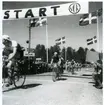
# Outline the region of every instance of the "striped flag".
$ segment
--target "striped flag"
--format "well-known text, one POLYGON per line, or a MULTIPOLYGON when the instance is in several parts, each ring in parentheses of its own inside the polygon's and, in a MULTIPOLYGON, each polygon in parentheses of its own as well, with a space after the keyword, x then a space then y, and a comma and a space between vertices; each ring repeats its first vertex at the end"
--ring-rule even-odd
MULTIPOLYGON (((102 16, 102 9, 98 9, 100 10, 87 14, 85 14, 80 18, 79 23, 80 26, 84 26, 87 25, 97 23, 97 16, 102 16)), ((101 21, 102 21, 102 20, 101 19, 101 21)))
POLYGON ((88 45, 92 44, 97 43, 97 37, 95 35, 93 38, 87 39, 87 45, 88 45))
POLYGON ((64 37, 56 39, 56 41, 55 39, 56 45, 60 45, 65 43, 65 35, 64 37))
POLYGON ((46 25, 47 21, 47 19, 45 18, 33 18, 35 19, 31 19, 30 22, 30 27, 37 27, 46 25))

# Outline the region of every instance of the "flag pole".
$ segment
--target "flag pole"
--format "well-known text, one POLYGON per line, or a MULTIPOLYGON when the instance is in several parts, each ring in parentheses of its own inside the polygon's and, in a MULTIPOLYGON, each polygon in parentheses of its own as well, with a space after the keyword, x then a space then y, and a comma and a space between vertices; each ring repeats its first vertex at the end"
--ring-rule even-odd
POLYGON ((31 24, 31 19, 29 19, 29 38, 28 51, 28 59, 29 63, 28 68, 30 71, 30 56, 29 56, 31 45, 31 29, 30 22, 31 24))
MULTIPOLYGON (((48 23, 47 25, 48 22, 46 20, 46 54, 47 58, 46 56, 47 60, 47 64, 48 62, 48 23)), ((47 18, 47 20, 48 20, 48 19, 47 18)))
POLYGON ((30 22, 31 24, 31 19, 29 19, 29 44, 28 48, 29 48, 28 52, 30 53, 31 43, 31 29, 30 22))
POLYGON ((67 53, 66 42, 65 45, 65 62, 67 59, 67 53))
POLYGON ((97 11, 97 50, 99 53, 99 21, 98 10, 97 11))

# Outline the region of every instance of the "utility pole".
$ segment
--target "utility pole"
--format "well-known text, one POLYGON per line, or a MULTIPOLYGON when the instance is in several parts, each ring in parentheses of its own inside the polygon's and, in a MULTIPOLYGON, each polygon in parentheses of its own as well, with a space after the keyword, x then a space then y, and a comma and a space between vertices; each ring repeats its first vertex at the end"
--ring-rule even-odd
POLYGON ((28 68, 30 71, 30 65, 31 67, 30 62, 30 56, 29 56, 31 45, 31 24, 30 26, 31 22, 31 19, 29 19, 29 37, 28 50, 28 68))
POLYGON ((48 62, 48 23, 47 25, 48 22, 46 20, 46 50, 47 60, 47 64, 48 62))

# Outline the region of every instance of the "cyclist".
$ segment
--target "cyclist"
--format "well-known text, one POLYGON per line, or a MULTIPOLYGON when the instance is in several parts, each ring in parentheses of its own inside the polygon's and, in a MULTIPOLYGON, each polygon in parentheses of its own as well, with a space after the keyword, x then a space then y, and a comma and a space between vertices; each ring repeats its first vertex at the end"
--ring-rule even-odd
POLYGON ((59 57, 57 52, 54 52, 54 54, 51 61, 51 64, 54 71, 53 74, 54 74, 53 77, 54 77, 53 80, 55 83, 56 79, 60 79, 58 78, 61 76, 60 73, 61 75, 60 70, 61 65, 60 67, 61 62, 60 57, 59 57))
POLYGON ((71 69, 71 62, 67 60, 66 63, 66 69, 69 73, 71 69))
POLYGON ((11 38, 7 35, 2 35, 2 44, 4 45, 2 54, 4 54, 2 55, 7 57, 7 59, 5 60, 7 63, 7 65, 5 65, 8 71, 8 82, 6 86, 8 87, 8 86, 12 85, 12 82, 10 78, 12 74, 11 67, 13 65, 15 65, 16 61, 15 63, 16 57, 18 57, 17 51, 18 43, 16 41, 9 39, 11 38))
POLYGON ((60 56, 59 60, 60 64, 60 72, 63 73, 64 71, 64 61, 63 57, 60 56))
POLYGON ((54 54, 51 61, 51 65, 55 63, 58 64, 59 60, 59 57, 57 52, 54 52, 54 54))
POLYGON ((67 71, 68 69, 68 59, 65 64, 66 68, 67 71))
POLYGON ((95 67, 95 73, 93 74, 95 82, 95 86, 100 89, 102 89, 103 85, 102 86, 103 78, 103 68, 102 61, 101 60, 97 60, 99 61, 95 62, 94 69, 95 67))
POLYGON ((74 59, 72 59, 71 63, 71 67, 72 73, 74 73, 75 63, 74 59))

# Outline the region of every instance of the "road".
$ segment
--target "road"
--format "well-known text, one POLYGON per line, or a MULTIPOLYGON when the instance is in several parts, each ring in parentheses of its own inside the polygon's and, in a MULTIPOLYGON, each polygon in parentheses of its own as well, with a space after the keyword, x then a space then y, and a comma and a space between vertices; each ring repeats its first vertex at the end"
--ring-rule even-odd
POLYGON ((53 82, 52 79, 52 72, 40 74, 35 75, 31 75, 27 76, 24 88, 18 88, 18 89, 13 86, 11 86, 8 88, 3 88, 2 99, 2 101, 3 105, 103 105, 102 101, 104 100, 102 98, 103 94, 102 89, 98 89, 93 86, 94 85, 93 82, 91 74, 92 74, 93 70, 94 69, 87 69, 83 68, 85 69, 81 69, 81 71, 76 71, 76 73, 74 75, 70 74, 65 71, 63 75, 59 81, 53 82))

